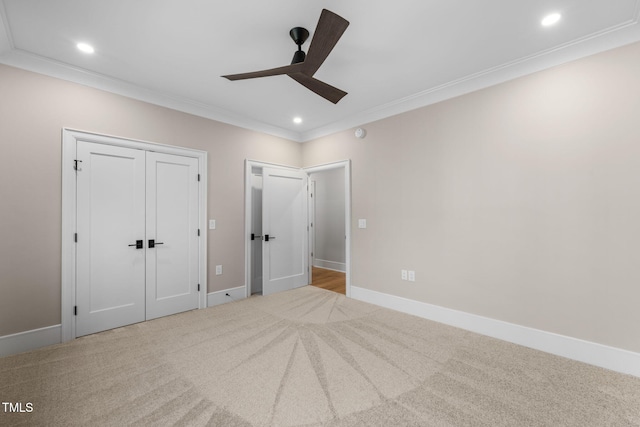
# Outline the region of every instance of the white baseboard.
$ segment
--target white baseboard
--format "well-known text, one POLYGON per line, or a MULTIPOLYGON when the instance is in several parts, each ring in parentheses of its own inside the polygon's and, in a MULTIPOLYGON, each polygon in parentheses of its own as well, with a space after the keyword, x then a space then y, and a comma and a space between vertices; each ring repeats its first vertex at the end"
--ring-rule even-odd
POLYGON ((351 286, 351 297, 355 299, 456 327, 538 350, 622 373, 640 377, 640 354, 625 350, 523 326, 434 305, 358 287, 351 286))
POLYGON ((61 343, 61 324, 51 326, 0 337, 0 357, 12 355, 40 348, 46 346, 61 343))
POLYGON ((244 286, 239 286, 241 287, 232 288, 224 290, 213 292, 207 294, 207 306, 210 307, 246 298, 246 290, 244 286))
POLYGON ((346 271, 346 264, 344 263, 337 262, 319 259, 315 258, 317 259, 314 259, 314 267, 332 270, 341 272, 345 273, 346 271))

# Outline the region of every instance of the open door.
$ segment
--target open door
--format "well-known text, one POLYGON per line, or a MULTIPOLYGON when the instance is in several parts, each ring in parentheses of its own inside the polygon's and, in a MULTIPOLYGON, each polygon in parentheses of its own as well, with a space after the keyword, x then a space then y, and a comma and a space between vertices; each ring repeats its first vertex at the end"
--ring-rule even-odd
POLYGON ((309 281, 307 216, 308 212, 307 191, 308 177, 304 171, 264 167, 263 172, 262 225, 263 243, 262 257, 263 279, 263 295, 266 295, 307 285, 309 281))

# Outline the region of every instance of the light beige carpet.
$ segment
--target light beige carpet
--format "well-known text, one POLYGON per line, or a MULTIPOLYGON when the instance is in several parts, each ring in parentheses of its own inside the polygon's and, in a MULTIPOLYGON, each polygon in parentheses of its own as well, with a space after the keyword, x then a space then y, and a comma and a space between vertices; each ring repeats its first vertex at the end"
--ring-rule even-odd
POLYGON ((6 414, 0 406, 0 425, 94 426, 109 425, 320 426, 640 426, 640 379, 611 372, 353 300, 322 289, 307 287, 266 297, 256 297, 203 310, 197 310, 80 338, 71 342, 0 359, 0 401, 33 403, 32 413, 6 414))

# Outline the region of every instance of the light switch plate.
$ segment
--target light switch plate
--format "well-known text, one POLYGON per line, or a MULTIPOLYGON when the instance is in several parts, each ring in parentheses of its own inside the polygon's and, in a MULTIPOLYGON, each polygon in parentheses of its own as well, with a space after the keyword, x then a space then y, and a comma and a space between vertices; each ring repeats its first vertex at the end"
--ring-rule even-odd
POLYGON ((216 265, 215 270, 215 274, 218 275, 222 275, 222 265, 216 265))
POLYGON ((209 229, 216 229, 216 220, 214 219, 210 219, 209 222, 209 229))
POLYGON ((361 229, 366 229, 367 227, 366 219, 359 219, 358 222, 358 227, 361 229))

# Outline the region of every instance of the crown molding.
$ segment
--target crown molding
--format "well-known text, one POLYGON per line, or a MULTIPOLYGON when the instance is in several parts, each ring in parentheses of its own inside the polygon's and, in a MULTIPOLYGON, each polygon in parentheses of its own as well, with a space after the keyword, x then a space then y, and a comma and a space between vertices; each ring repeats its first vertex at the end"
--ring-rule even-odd
POLYGON ((636 4, 635 18, 624 23, 553 48, 452 81, 362 112, 313 130, 305 132, 300 136, 303 143, 342 131, 403 113, 486 88, 602 52, 640 41, 640 0, 636 4))
POLYGON ((300 142, 300 134, 256 120, 251 119, 211 105, 153 90, 121 80, 107 76, 37 55, 18 49, 14 49, 0 55, 0 63, 94 88, 160 106, 206 118, 250 130, 268 134, 290 140, 300 142))
POLYGON ((11 34, 9 30, 9 27, 6 16, 7 16, 5 8, 3 1, 0 1, 0 55, 10 51, 14 46, 11 38, 11 34))
POLYGON ((637 0, 633 19, 618 25, 559 46, 458 79, 347 117, 318 128, 303 132, 298 132, 275 126, 208 104, 146 88, 27 52, 14 47, 8 25, 5 20, 4 3, 0 0, 0 11, 2 15, 0 22, 0 63, 65 80, 161 106, 250 130, 302 143, 440 102, 588 56, 635 42, 640 41, 640 0, 637 0))

